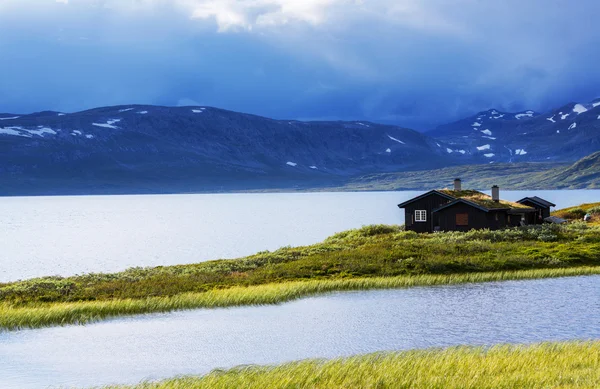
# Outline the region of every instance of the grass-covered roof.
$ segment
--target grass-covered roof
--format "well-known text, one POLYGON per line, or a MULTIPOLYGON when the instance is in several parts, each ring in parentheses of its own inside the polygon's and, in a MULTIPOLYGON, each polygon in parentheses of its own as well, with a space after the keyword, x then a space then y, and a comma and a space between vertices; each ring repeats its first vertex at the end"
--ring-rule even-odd
POLYGON ((504 200, 500 200, 499 202, 495 202, 492 197, 484 193, 474 190, 463 190, 457 191, 450 189, 443 189, 438 191, 440 192, 458 199, 463 199, 469 201, 487 209, 531 209, 533 208, 517 203, 504 200))

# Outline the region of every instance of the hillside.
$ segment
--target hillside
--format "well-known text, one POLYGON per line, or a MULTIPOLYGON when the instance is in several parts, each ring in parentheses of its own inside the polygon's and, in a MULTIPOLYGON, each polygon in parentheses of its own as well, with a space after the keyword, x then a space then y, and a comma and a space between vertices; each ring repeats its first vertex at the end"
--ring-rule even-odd
POLYGON ((358 190, 381 189, 418 189, 438 186, 457 176, 464 177, 474 187, 487 187, 493 183, 509 188, 596 188, 600 172, 597 154, 568 167, 573 161, 600 150, 600 100, 587 104, 569 104, 548 114, 541 114, 531 111, 512 113, 490 110, 424 134, 410 129, 361 121, 315 121, 277 120, 209 107, 169 107, 136 105, 98 108, 70 114, 48 111, 25 115, 0 113, 0 195, 33 195, 109 193, 165 193, 325 189, 358 190))
POLYGON ((491 109, 459 121, 438 127, 427 134, 449 144, 447 152, 463 159, 463 163, 516 162, 550 161, 557 162, 571 162, 600 150, 600 99, 589 103, 571 103, 543 114, 530 111, 511 113, 491 109))
POLYGON ((417 190, 446 187, 454 178, 459 177, 463 180, 465 187, 484 189, 496 184, 505 189, 589 189, 600 188, 600 151, 571 164, 530 162, 507 164, 465 165, 427 171, 418 171, 365 175, 352 179, 342 190, 417 190))
POLYGON ((293 187, 299 185, 344 182, 348 177, 364 173, 432 168, 455 163, 432 138, 410 129, 364 122, 316 122, 282 121, 207 107, 120 106, 100 108, 72 114, 45 112, 28 115, 0 114, 0 194, 102 193, 211 191, 293 187))

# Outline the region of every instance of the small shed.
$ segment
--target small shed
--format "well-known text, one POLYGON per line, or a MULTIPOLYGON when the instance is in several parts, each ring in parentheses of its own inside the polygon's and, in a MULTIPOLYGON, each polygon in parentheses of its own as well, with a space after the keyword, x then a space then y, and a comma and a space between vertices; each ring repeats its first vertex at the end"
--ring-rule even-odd
POLYGON ((551 207, 556 207, 556 205, 552 203, 537 196, 530 197, 526 197, 516 202, 536 209, 535 219, 540 222, 547 218, 549 218, 551 214, 551 207))

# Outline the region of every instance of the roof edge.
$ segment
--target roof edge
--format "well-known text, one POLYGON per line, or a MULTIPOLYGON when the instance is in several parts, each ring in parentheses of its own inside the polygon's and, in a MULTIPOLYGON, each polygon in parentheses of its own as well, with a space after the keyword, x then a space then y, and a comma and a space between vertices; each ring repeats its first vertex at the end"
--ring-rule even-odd
POLYGON ((435 194, 436 194, 453 201, 457 199, 456 198, 448 195, 437 190, 431 190, 429 191, 424 193, 418 196, 408 200, 398 205, 399 208, 403 208, 407 205, 415 201, 417 201, 430 195, 435 194))

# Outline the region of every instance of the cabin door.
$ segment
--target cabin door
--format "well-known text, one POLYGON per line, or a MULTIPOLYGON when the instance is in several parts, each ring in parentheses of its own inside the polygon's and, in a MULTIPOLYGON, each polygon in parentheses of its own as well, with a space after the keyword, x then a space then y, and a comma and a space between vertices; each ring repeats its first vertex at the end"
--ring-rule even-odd
POLYGON ((432 231, 438 231, 440 230, 439 215, 438 213, 432 213, 432 218, 431 216, 432 222, 432 231))

